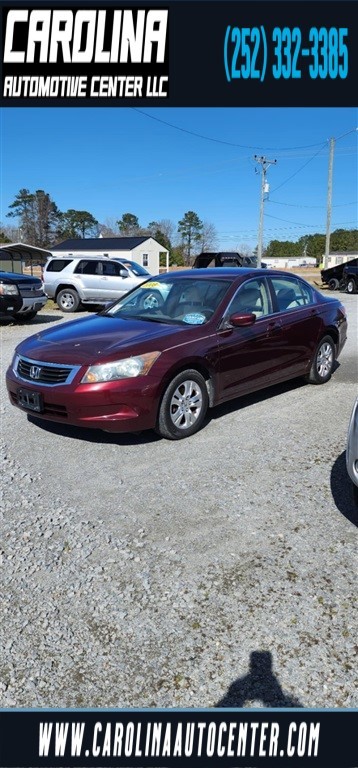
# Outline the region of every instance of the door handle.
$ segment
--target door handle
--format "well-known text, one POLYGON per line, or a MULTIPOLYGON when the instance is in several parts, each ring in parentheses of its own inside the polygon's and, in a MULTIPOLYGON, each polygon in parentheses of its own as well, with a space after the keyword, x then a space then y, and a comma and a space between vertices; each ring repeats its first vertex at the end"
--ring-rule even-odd
POLYGON ((267 330, 267 335, 270 336, 277 335, 281 333, 282 329, 282 325, 281 321, 272 321, 268 323, 267 330))

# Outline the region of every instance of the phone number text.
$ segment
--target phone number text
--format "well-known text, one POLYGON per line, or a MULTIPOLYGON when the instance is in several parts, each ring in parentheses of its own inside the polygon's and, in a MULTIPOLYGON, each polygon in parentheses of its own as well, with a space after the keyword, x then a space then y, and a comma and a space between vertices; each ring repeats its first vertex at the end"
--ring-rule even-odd
POLYGON ((229 25, 226 30, 224 41, 224 65, 227 82, 239 79, 256 79, 264 82, 266 76, 271 76, 275 79, 299 79, 308 73, 310 79, 347 79, 349 68, 348 43, 348 27, 311 27, 304 37, 299 27, 275 27, 269 35, 263 26, 251 27, 238 27, 229 25))

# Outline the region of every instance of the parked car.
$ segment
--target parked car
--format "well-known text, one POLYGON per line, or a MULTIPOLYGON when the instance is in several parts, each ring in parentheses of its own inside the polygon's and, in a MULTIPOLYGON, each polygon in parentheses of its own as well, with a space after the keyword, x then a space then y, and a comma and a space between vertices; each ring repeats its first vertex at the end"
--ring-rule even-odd
POLYGON ((15 273, 0 271, 0 316, 5 317, 11 317, 20 322, 33 319, 37 313, 47 303, 47 297, 44 292, 41 279, 31 276, 15 273))
POLYGON ((358 265, 354 265, 350 264, 345 266, 343 272, 343 281, 345 289, 348 293, 352 294, 358 292, 358 265))
POLYGON ((347 324, 345 308, 337 298, 324 296, 301 278, 274 270, 216 268, 203 270, 185 270, 155 277, 135 289, 122 299, 94 316, 72 321, 44 331, 23 341, 17 348, 7 374, 7 385, 11 403, 42 419, 113 432, 126 432, 154 429, 166 439, 179 439, 192 435, 203 425, 207 409, 237 397, 283 381, 303 376, 309 382, 321 385, 330 379, 336 360, 346 340, 347 324), (147 297, 157 291, 157 307, 147 306, 147 297))
POLYGON ((354 501, 358 508, 358 396, 355 402, 353 408, 349 424, 346 451, 346 462, 347 470, 352 482, 352 489, 354 501))
POLYGON ((75 257, 54 257, 49 259, 45 266, 43 276, 45 291, 48 297, 54 299, 63 312, 74 312, 79 309, 81 304, 104 304, 116 300, 141 283, 149 277, 149 273, 146 269, 132 261, 112 258, 87 256, 75 257))

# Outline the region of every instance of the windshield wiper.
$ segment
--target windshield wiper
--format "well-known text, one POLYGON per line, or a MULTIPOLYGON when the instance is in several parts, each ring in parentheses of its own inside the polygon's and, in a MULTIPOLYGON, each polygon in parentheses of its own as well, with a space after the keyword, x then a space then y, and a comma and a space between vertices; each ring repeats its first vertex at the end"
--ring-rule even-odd
POLYGON ((168 318, 161 318, 152 316, 148 316, 129 314, 123 314, 119 313, 113 314, 108 313, 104 316, 121 319, 128 320, 136 319, 137 320, 141 320, 145 322, 151 322, 165 324, 172 324, 176 325, 181 324, 180 321, 174 319, 168 318))
POLYGON ((165 324, 171 324, 177 322, 173 320, 168 318, 162 318, 151 316, 137 316, 137 319, 140 319, 146 321, 165 324))

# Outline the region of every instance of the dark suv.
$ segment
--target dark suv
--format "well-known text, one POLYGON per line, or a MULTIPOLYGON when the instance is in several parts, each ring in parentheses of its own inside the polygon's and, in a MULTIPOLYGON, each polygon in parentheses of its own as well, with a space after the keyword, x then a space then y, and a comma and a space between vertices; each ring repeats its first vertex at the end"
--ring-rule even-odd
POLYGON ((343 281, 346 292, 352 294, 358 292, 358 265, 351 264, 345 266, 343 270, 343 281))
POLYGON ((0 271, 0 317, 6 317, 11 316, 17 321, 24 321, 33 319, 37 313, 47 303, 47 297, 43 290, 43 285, 41 279, 31 276, 20 274, 0 271))

